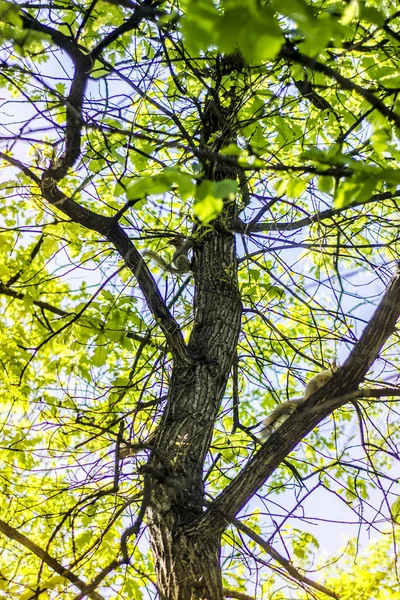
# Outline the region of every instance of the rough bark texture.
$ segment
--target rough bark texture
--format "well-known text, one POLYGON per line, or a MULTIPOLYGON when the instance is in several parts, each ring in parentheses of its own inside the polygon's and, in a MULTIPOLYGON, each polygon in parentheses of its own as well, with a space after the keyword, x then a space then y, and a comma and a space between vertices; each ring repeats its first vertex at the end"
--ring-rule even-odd
POLYGON ((154 458, 151 465, 158 477, 153 477, 150 511, 150 529, 153 551, 158 563, 158 584, 161 592, 167 600, 182 600, 202 598, 219 600, 223 596, 219 560, 219 532, 216 536, 211 530, 207 535, 200 535, 195 531, 187 535, 186 528, 202 513, 205 502, 202 482, 204 459, 209 447, 214 424, 218 414, 235 353, 240 328, 241 306, 237 285, 236 265, 234 238, 231 234, 219 233, 214 230, 195 251, 194 271, 195 283, 195 322, 188 346, 190 362, 176 361, 172 374, 167 407, 161 422, 155 445, 158 454, 166 459, 166 463, 154 458))
POLYGON ((187 535, 182 531, 175 530, 167 526, 165 522, 152 522, 151 533, 151 542, 153 554, 157 567, 157 576, 160 595, 163 600, 222 600, 223 596, 220 562, 220 539, 217 535, 207 537, 196 535, 187 535))
MULTIPOLYGON (((237 215, 236 203, 227 198, 224 202, 224 210, 211 229, 204 233, 200 226, 194 229, 195 240, 193 268, 194 282, 194 324, 188 345, 189 361, 175 360, 166 407, 155 442, 157 456, 161 455, 168 461, 173 459, 173 467, 153 457, 151 464, 155 473, 161 473, 161 477, 153 477, 149 526, 153 551, 157 559, 158 586, 165 600, 221 600, 223 595, 219 556, 221 531, 202 532, 191 529, 192 522, 203 512, 205 503, 202 479, 205 457, 210 445, 212 434, 235 355, 240 330, 242 307, 238 288, 235 238, 231 227, 237 215)), ((202 146, 206 145, 211 136, 219 135, 216 142, 219 149, 231 143, 234 137, 228 124, 229 116, 220 105, 217 92, 213 92, 204 104, 202 146)), ((236 180, 237 172, 234 167, 217 165, 204 160, 203 167, 205 179, 216 181, 228 179, 236 180)))

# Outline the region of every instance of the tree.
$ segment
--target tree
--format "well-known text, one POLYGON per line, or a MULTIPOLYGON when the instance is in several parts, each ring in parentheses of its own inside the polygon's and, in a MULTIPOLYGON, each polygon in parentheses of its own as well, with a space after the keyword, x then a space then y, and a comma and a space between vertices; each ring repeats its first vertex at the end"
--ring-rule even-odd
POLYGON ((392 2, 214 0, 94 0, 77 4, 69 0, 13 3, 3 0, 0 5, 2 50, 2 126, 1 283, 2 445, 5 465, 1 477, 2 575, 8 597, 125 598, 157 597, 172 600, 266 597, 286 597, 282 576, 316 597, 338 597, 332 584, 325 586, 300 567, 318 543, 298 514, 311 518, 306 499, 321 490, 341 500, 362 524, 379 529, 379 520, 389 520, 398 480, 389 473, 399 453, 396 414, 398 347, 396 324, 400 311, 400 281, 396 264, 398 257, 399 150, 394 133, 400 124, 397 63, 400 35, 392 2), (260 421, 280 402, 302 396, 305 381, 337 357, 343 364, 326 385, 300 404, 289 418, 262 440, 260 421), (153 253, 168 262, 170 242, 184 242, 192 272, 162 271, 153 253), (297 527, 284 528, 295 517, 297 527))
POLYGON ((396 570, 396 556, 393 552, 393 531, 387 531, 385 536, 368 544, 365 551, 359 555, 356 543, 349 543, 346 548, 347 568, 342 570, 339 578, 337 573, 332 573, 331 582, 327 579, 328 584, 334 582, 339 596, 345 600, 356 597, 364 597, 389 598, 397 596, 398 584, 392 573, 396 570))

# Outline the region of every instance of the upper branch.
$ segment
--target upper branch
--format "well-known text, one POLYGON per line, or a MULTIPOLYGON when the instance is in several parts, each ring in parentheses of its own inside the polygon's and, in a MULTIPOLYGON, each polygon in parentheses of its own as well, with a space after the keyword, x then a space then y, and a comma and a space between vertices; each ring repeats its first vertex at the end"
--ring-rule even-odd
POLYGON ((74 66, 74 73, 69 94, 66 101, 66 113, 65 146, 62 156, 52 162, 43 175, 43 182, 58 181, 64 177, 79 157, 81 148, 82 112, 85 92, 94 61, 100 56, 101 52, 120 36, 126 32, 136 28, 144 17, 155 15, 154 0, 145 0, 143 4, 136 7, 133 14, 121 25, 114 30, 99 43, 90 53, 84 52, 75 40, 53 28, 41 23, 25 12, 21 16, 24 28, 34 30, 49 35, 54 44, 66 52, 73 62, 74 66))
POLYGON ((85 54, 74 40, 52 28, 40 23, 28 14, 23 15, 24 26, 49 35, 56 45, 67 52, 74 64, 74 74, 66 106, 65 146, 63 154, 44 171, 40 182, 35 174, 24 166, 21 162, 6 155, 1 155, 5 160, 18 167, 36 183, 40 185, 43 195, 50 204, 60 210, 75 222, 106 237, 115 247, 136 278, 152 313, 159 323, 164 332, 171 351, 176 360, 188 361, 188 353, 179 326, 169 311, 163 300, 152 276, 140 254, 116 220, 91 211, 67 196, 56 185, 67 173, 79 157, 81 150, 82 111, 85 91, 93 63, 103 50, 122 34, 138 26, 143 17, 155 15, 155 1, 145 0, 141 5, 136 7, 134 12, 125 23, 117 28, 97 45, 91 53, 85 54))
POLYGON ((348 359, 326 385, 309 397, 268 439, 256 454, 216 499, 207 510, 191 527, 199 534, 199 529, 209 529, 222 531, 236 516, 254 494, 265 482, 282 461, 294 448, 319 422, 348 401, 346 393, 356 390, 387 340, 394 331, 400 312, 400 273, 398 270, 390 283, 380 303, 348 359))
POLYGON ((29 14, 21 11, 21 17, 24 29, 36 31, 49 36, 54 44, 67 53, 67 54, 71 59, 74 64, 78 63, 82 58, 84 54, 76 42, 72 38, 61 32, 47 25, 42 24, 29 14))
MULTIPOLYGON (((349 209, 353 208, 373 202, 379 202, 385 200, 389 200, 394 197, 400 197, 400 190, 396 190, 374 194, 366 201, 361 202, 357 201, 349 204, 342 208, 336 209, 332 208, 321 211, 297 221, 278 223, 274 221, 267 221, 259 222, 255 219, 248 223, 238 218, 234 226, 238 233, 249 234, 267 231, 292 231, 325 220, 342 213, 349 209)), ((260 209, 260 217, 262 215, 263 209, 260 209)))
POLYGON ((161 13, 155 7, 158 2, 151 0, 144 0, 144 2, 136 7, 132 15, 123 23, 103 38, 96 47, 92 50, 91 55, 93 61, 98 58, 103 50, 122 35, 138 27, 142 19, 155 16, 161 13))
POLYGON ((154 317, 159 323, 165 335, 172 354, 176 360, 187 361, 189 357, 179 326, 168 309, 150 272, 145 262, 136 248, 125 232, 114 218, 101 215, 81 205, 64 194, 51 179, 40 182, 39 177, 19 161, 1 152, 0 157, 23 172, 42 188, 42 194, 47 201, 66 215, 74 222, 105 237, 112 243, 135 277, 143 293, 147 303, 154 317))
POLYGON ((389 120, 394 122, 400 128, 400 115, 395 112, 386 106, 374 93, 369 90, 364 88, 343 76, 334 69, 322 63, 299 52, 288 42, 280 51, 279 56, 281 57, 303 65, 314 71, 322 73, 335 80, 341 86, 343 90, 347 90, 354 91, 364 98, 379 112, 389 120))

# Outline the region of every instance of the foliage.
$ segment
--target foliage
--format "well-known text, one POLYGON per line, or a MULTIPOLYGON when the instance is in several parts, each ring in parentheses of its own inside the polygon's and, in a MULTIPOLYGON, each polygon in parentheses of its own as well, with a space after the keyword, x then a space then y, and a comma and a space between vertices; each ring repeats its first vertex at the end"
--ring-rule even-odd
MULTIPOLYGON (((325 588, 306 573, 338 520, 378 528, 397 514, 398 484, 393 471, 398 454, 398 332, 372 315, 388 285, 399 257, 399 75, 400 15, 389 1, 273 0, 118 0, 23 2, 0 1, 2 103, 0 205, 0 379, 2 470, 0 477, 0 570, 5 598, 146 598, 163 597, 152 525, 162 502, 166 523, 197 523, 199 505, 207 517, 216 498, 228 498, 217 533, 222 535, 221 562, 225 593, 284 598, 293 582, 317 597, 371 594, 379 576, 380 553, 372 551, 353 574, 321 572, 325 588), (278 402, 301 397, 305 381, 337 357, 343 364, 329 396, 343 400, 302 416, 299 409, 260 450, 260 421, 278 402), (170 241, 177 235, 192 240, 193 274, 179 276, 164 272, 143 253, 147 248, 170 260, 170 241), (324 516, 323 534, 315 532, 320 503, 332 502, 333 512, 324 516), (372 328, 375 342, 361 351, 367 321, 372 328), (186 413, 175 408, 186 393, 186 413), (204 393, 204 411, 192 408, 204 393), (200 464, 205 491, 195 478, 200 464), (366 570, 375 574, 363 589, 366 570)), ((397 575, 385 573, 386 590, 395 590, 397 575)), ((353 559, 358 549, 350 543, 343 561, 353 559)))
POLYGON ((325 577, 325 583, 330 587, 335 586, 338 595, 345 600, 357 597, 384 599, 396 598, 398 591, 398 584, 392 574, 396 569, 396 556, 393 552, 393 545, 398 535, 396 531, 386 531, 380 538, 369 542, 364 551, 360 553, 355 541, 348 542, 342 557, 346 559, 341 563, 342 569, 339 573, 337 567, 331 568, 332 574, 325 577))

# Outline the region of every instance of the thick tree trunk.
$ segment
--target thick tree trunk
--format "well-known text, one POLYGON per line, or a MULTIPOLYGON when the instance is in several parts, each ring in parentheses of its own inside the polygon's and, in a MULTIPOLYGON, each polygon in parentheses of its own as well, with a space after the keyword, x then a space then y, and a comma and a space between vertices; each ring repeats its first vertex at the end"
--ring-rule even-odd
POLYGON ((185 533, 173 532, 165 522, 159 522, 156 527, 154 522, 151 527, 152 535, 152 549, 156 567, 159 593, 162 600, 223 600, 222 582, 220 564, 220 537, 211 538, 197 535, 185 535, 185 533))
POLYGON ((168 402, 155 439, 155 452, 148 466, 151 482, 151 499, 148 514, 148 521, 161 597, 166 600, 221 600, 223 596, 219 559, 220 534, 200 535, 190 525, 204 512, 203 467, 235 354, 239 334, 242 309, 238 289, 234 235, 214 230, 195 248, 194 273, 195 283, 194 324, 188 345, 190 361, 175 361, 170 383, 168 402))

